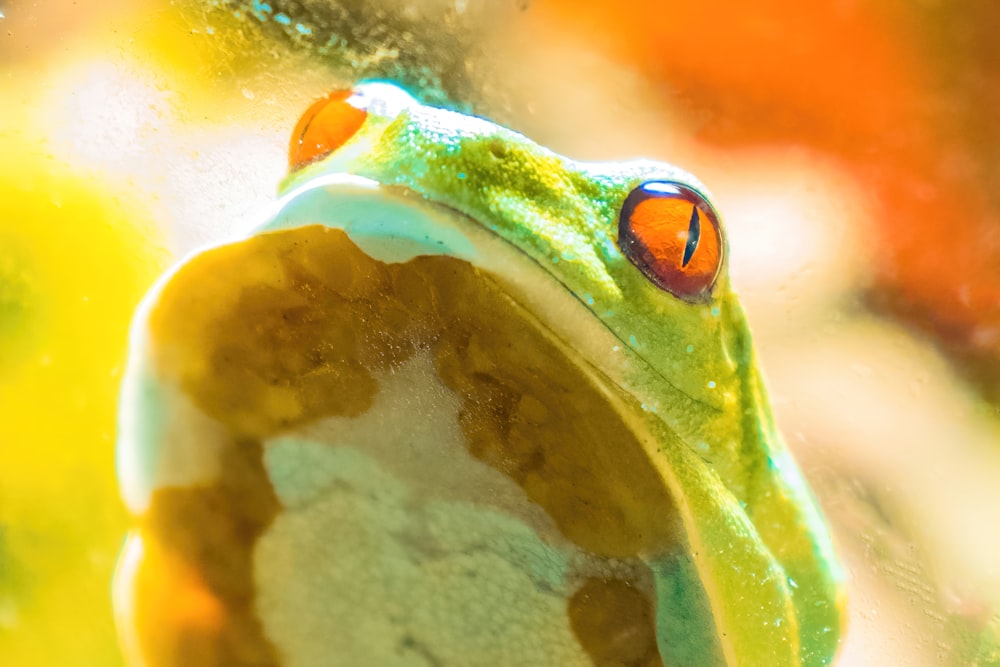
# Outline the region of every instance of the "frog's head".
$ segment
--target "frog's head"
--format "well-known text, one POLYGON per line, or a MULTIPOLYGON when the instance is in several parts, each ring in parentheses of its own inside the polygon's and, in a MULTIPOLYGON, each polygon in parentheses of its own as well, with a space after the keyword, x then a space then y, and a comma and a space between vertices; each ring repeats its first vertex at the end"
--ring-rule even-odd
MULTIPOLYGON (((304 515, 305 494, 327 492, 315 479, 355 474, 358 460, 326 461, 352 447, 311 449, 290 436, 363 446, 365 415, 383 409, 368 456, 411 485, 398 497, 430 494, 435 508, 477 508, 472 534, 490 533, 489 545, 458 549, 498 591, 510 590, 519 602, 546 590, 545 601, 521 605, 531 615, 555 599, 566 600, 551 631, 535 627, 545 647, 558 647, 569 623, 590 655, 619 659, 623 649, 610 640, 617 618, 640 619, 621 631, 642 638, 640 650, 678 664, 826 665, 835 651, 841 614, 840 575, 815 504, 772 424, 744 315, 730 287, 724 227, 704 185, 677 167, 649 160, 596 164, 569 160, 489 121, 423 105, 392 84, 370 83, 326 97, 308 110, 292 134, 289 174, 266 221, 243 241, 196 256, 149 299, 148 336, 160 383, 181 385, 201 412, 244 440, 259 443, 279 501, 304 515), (406 379, 419 358, 430 359, 430 390, 449 423, 433 439, 434 465, 397 467, 411 441, 385 446, 393 419, 421 420, 426 409, 404 418, 414 392, 406 379), (503 546, 502 567, 487 564, 501 542, 503 546), (458 429, 460 450, 444 447, 458 429)), ((142 494, 163 485, 151 474, 167 457, 149 445, 138 458, 123 445, 135 491, 132 506, 142 513, 142 494)), ((431 537, 409 535, 406 547, 417 549, 431 537)))
MULTIPOLYGON (((562 288, 554 293, 574 298, 611 335, 602 370, 609 373, 626 356, 646 370, 653 385, 645 405, 653 412, 683 399, 692 423, 705 423, 707 416, 729 410, 739 399, 733 389, 742 364, 749 366, 747 331, 742 313, 731 292, 726 265, 726 242, 722 223, 704 186, 693 176, 672 165, 647 160, 619 163, 580 163, 555 154, 519 134, 482 119, 421 105, 405 92, 387 83, 367 83, 321 100, 304 115, 293 135, 289 175, 280 189, 285 196, 268 227, 298 224, 311 217, 349 230, 380 255, 399 252, 402 238, 414 244, 411 252, 449 253, 505 275, 515 271, 494 264, 495 247, 481 248, 483 238, 467 238, 480 230, 457 232, 441 220, 456 212, 532 260, 536 282, 543 275, 562 288), (401 199, 420 211, 390 224, 372 220, 376 206, 356 206, 353 195, 364 189, 401 199)), ((630 385, 640 380, 634 373, 630 385)))

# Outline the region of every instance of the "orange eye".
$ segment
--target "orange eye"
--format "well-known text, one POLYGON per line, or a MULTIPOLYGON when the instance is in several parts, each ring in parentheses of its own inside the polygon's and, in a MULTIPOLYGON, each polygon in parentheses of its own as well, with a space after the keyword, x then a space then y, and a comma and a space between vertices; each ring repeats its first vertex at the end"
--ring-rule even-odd
POLYGON ((334 92, 310 106, 297 123, 292 135, 289 150, 289 166, 291 171, 295 171, 327 155, 342 146, 356 133, 367 117, 367 111, 353 104, 359 102, 359 98, 349 89, 334 92))
POLYGON ((620 214, 618 244, 624 254, 655 285, 686 301, 702 301, 707 298, 721 268, 724 249, 722 233, 717 214, 709 202, 700 193, 689 187, 672 181, 648 181, 635 188, 626 199, 620 214))

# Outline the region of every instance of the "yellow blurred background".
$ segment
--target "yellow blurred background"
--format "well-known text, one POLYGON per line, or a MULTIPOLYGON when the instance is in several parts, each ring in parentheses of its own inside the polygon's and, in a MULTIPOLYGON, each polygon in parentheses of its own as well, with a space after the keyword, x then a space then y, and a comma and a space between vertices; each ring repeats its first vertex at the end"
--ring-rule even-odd
POLYGON ((438 100, 494 118, 573 158, 608 160, 642 155, 672 161, 698 174, 712 188, 730 229, 733 276, 751 318, 783 430, 828 513, 851 577, 851 626, 842 651, 842 665, 1000 665, 1000 434, 1000 226, 996 199, 1000 144, 993 101, 1000 87, 1000 58, 993 57, 1000 12, 986 4, 766 0, 760 3, 537 0, 503 3, 470 0, 297 3, 211 2, 14 2, 0 3, 0 445, 0 665, 120 665, 111 615, 109 581, 127 523, 113 475, 115 410, 131 311, 170 261, 257 221, 284 171, 286 136, 310 100, 365 75, 397 78, 438 100))

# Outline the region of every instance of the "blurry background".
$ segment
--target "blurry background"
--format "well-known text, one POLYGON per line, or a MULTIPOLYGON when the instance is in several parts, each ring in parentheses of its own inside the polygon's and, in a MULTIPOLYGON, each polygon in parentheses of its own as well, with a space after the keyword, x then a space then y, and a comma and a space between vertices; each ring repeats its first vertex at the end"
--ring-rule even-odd
POLYGON ((645 156, 672 161, 698 174, 710 186, 729 227, 733 278, 749 313, 784 433, 829 515, 851 578, 851 623, 842 654, 843 665, 1000 665, 1000 162, 1000 4, 880 0, 661 1, 621 0, 280 1, 108 0, 102 3, 0 1, 0 665, 120 665, 110 613, 109 580, 127 520, 117 498, 113 470, 114 413, 131 311, 160 270, 188 251, 255 223, 283 174, 288 133, 307 104, 329 90, 372 75, 402 81, 426 99, 496 119, 573 158, 603 160, 645 156))

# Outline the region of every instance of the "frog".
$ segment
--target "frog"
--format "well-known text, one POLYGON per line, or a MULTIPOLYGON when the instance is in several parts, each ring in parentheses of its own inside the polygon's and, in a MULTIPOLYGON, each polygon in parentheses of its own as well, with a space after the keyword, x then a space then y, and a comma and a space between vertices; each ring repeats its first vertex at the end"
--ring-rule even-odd
POLYGON ((135 520, 115 573, 114 604, 127 663, 139 665, 623 665, 811 667, 834 664, 845 624, 845 576, 819 505, 778 431, 744 312, 732 288, 724 223, 705 185, 677 166, 649 159, 598 163, 571 160, 487 119, 424 104, 394 83, 370 80, 318 99, 291 132, 288 172, 270 209, 247 231, 182 259, 149 293, 134 318, 120 407, 117 464, 123 499, 135 520))

